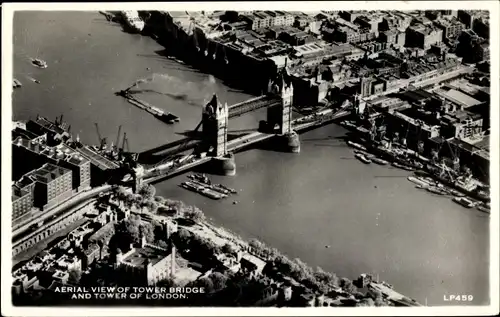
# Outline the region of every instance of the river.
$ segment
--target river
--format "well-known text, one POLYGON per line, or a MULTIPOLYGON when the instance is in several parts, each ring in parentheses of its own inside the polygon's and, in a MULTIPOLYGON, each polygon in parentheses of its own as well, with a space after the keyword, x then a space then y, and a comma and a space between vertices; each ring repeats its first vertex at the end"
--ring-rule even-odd
MULTIPOLYGON (((185 175, 156 184, 157 194, 182 200, 199 207, 215 222, 247 238, 257 238, 281 250, 292 258, 298 257, 310 264, 352 279, 365 272, 374 274, 394 285, 395 289, 423 303, 427 298, 428 305, 468 304, 483 305, 489 302, 489 217, 475 210, 467 210, 448 199, 417 190, 406 178, 409 172, 382 166, 365 165, 354 159, 352 152, 339 138, 346 130, 334 124, 301 135, 301 153, 297 155, 257 149, 236 154, 237 174, 233 177, 213 176, 214 180, 239 190, 238 204, 232 204, 232 200, 213 201, 178 187, 185 175), (469 294, 475 296, 472 303, 444 302, 444 295, 469 294)), ((101 135, 114 143, 119 125, 126 131, 131 151, 143 151, 182 137, 181 133, 194 128, 201 118, 201 106, 215 91, 222 102, 230 104, 248 99, 250 95, 230 88, 218 79, 161 56, 162 47, 150 38, 126 33, 96 12, 25 12, 16 14, 14 20, 14 75, 24 86, 13 93, 13 115, 15 120, 34 119, 38 113, 51 119, 63 114, 74 135, 78 134, 83 142, 98 143, 98 138, 94 123, 98 123, 101 135), (137 79, 154 78, 149 84, 139 84, 139 89, 149 89, 157 92, 144 92, 144 99, 179 116, 180 124, 169 126, 114 95, 115 91, 128 87, 137 79), (48 69, 38 69, 31 65, 29 57, 38 57, 48 61, 48 69)), ((264 112, 260 111, 230 120, 230 131, 236 132, 256 128, 258 120, 264 119, 264 112)))

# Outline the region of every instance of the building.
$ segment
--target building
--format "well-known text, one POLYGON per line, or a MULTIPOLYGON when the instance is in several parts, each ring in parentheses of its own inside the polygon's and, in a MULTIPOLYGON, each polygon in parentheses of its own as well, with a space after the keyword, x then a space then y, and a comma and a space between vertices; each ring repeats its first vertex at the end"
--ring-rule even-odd
POLYGON ((34 206, 34 198, 33 194, 34 186, 34 181, 29 178, 24 178, 12 185, 12 220, 16 219, 30 212, 34 206))
POLYGON ((480 17, 476 19, 474 19, 472 28, 477 34, 483 38, 488 40, 490 35, 489 28, 490 30, 489 23, 489 18, 487 17, 480 17))
POLYGON ((101 249, 98 244, 92 243, 85 249, 82 258, 82 269, 85 270, 89 268, 93 263, 101 259, 101 249))
POLYGON ((360 81, 360 91, 361 97, 365 97, 371 95, 372 85, 375 80, 372 78, 368 77, 362 77, 360 81))
POLYGON ((47 135, 47 145, 56 145, 62 143, 60 142, 67 139, 70 137, 69 132, 70 128, 64 123, 62 123, 62 118, 53 122, 43 117, 38 116, 36 120, 29 120, 26 124, 26 129, 29 131, 38 135, 47 135))
POLYGON ((448 39, 448 38, 453 40, 457 38, 461 33, 461 31, 465 29, 465 25, 457 20, 458 19, 440 19, 434 22, 434 23, 436 27, 442 30, 443 34, 443 40, 448 39))
POLYGON ((140 245, 136 247, 132 246, 130 250, 123 255, 119 249, 116 255, 115 268, 123 272, 124 276, 124 283, 129 282, 135 285, 154 285, 158 282, 174 276, 176 271, 175 254, 177 250, 173 246, 170 251, 160 247, 146 243, 145 237, 142 237, 140 245))
POLYGON ((13 158, 14 162, 13 171, 13 175, 14 179, 18 179, 23 175, 32 171, 47 163, 60 166, 71 170, 72 174, 72 188, 75 193, 81 191, 90 187, 91 183, 91 161, 75 150, 62 143, 54 146, 48 146, 43 136, 32 139, 27 139, 22 136, 17 136, 13 143, 13 158), (22 161, 22 164, 16 164, 17 161, 22 161))
POLYGON ((30 173, 28 177, 29 177, 35 181, 34 194, 34 205, 43 210, 50 208, 68 199, 72 196, 72 172, 68 169, 51 164, 44 164, 42 167, 30 173))
POLYGON ((473 59, 475 62, 488 61, 490 60, 490 50, 489 43, 485 42, 481 43, 476 43, 473 47, 473 59))
POLYGON ((378 32, 378 28, 380 21, 376 19, 363 15, 358 17, 357 17, 354 23, 358 24, 361 28, 365 28, 370 30, 370 31, 375 33, 378 32))
POLYGON ((470 10, 458 10, 458 11, 457 15, 460 22, 464 23, 466 29, 472 29, 474 20, 475 18, 475 12, 470 10))
POLYGON ((396 44, 397 40, 398 31, 394 30, 390 30, 386 31, 380 33, 379 40, 382 42, 389 44, 396 44))
POLYGON ((240 265, 241 263, 241 270, 251 275, 252 276, 257 276, 261 275, 266 263, 265 261, 255 256, 248 253, 245 253, 241 255, 240 265))
POLYGON ((441 16, 444 17, 448 17, 452 18, 453 17, 457 18, 458 16, 458 11, 456 10, 440 10, 441 12, 441 16))
POLYGON ((420 24, 421 25, 417 25, 409 27, 406 32, 406 46, 411 47, 415 47, 427 50, 430 49, 431 45, 441 43, 443 39, 443 30, 441 29, 434 28, 420 24))
POLYGON ((275 26, 275 25, 280 26, 289 26, 293 25, 295 20, 294 16, 286 12, 282 11, 256 11, 249 14, 243 16, 243 18, 251 24, 251 29, 253 30, 275 26))
POLYGON ((464 111, 456 111, 456 112, 443 115, 440 119, 442 123, 441 126, 441 135, 446 138, 456 138, 460 140, 475 139, 482 134, 483 119, 480 115, 474 114, 464 111))
POLYGON ((339 14, 340 17, 352 23, 360 16, 364 13, 361 11, 341 11, 339 14))

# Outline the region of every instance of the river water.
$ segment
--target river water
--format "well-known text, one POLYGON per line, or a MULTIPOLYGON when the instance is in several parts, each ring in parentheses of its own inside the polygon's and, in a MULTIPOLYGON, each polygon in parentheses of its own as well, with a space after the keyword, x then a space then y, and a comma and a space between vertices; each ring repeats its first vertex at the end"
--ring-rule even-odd
MULTIPOLYGON (((299 155, 256 149, 236 154, 237 175, 233 177, 213 176, 214 180, 241 191, 237 197, 239 204, 232 204, 233 200, 213 201, 178 187, 185 175, 156 184, 158 194, 182 200, 202 208, 213 221, 247 238, 257 238, 281 250, 292 258, 298 257, 310 264, 352 279, 365 272, 374 274, 394 285, 397 290, 423 303, 427 298, 428 305, 449 305, 443 299, 445 295, 471 294, 475 305, 487 304, 489 300, 489 218, 475 210, 467 210, 448 199, 417 190, 406 178, 410 173, 388 167, 362 164, 353 158, 352 152, 339 138, 346 132, 340 126, 330 125, 301 135, 302 149, 299 155)), ((94 123, 99 123, 100 134, 110 142, 116 139, 118 126, 122 125, 132 151, 144 151, 182 137, 181 133, 194 128, 201 118, 201 106, 215 91, 222 102, 235 103, 252 97, 229 87, 218 79, 161 56, 162 47, 149 38, 123 32, 120 26, 107 22, 103 16, 93 12, 24 12, 14 17, 14 75, 24 86, 13 93, 13 114, 15 120, 34 118, 39 114, 52 119, 63 114, 74 135, 78 134, 83 142, 97 143, 98 138, 94 123), (142 98, 179 116, 182 122, 171 127, 114 95, 116 91, 130 86, 138 79, 155 77, 152 82, 138 85, 145 90, 142 98), (30 64, 29 57, 40 57, 48 62, 48 69, 37 69, 30 64)), ((264 118, 264 111, 230 120, 230 131, 235 133, 257 128, 257 121, 264 118)))

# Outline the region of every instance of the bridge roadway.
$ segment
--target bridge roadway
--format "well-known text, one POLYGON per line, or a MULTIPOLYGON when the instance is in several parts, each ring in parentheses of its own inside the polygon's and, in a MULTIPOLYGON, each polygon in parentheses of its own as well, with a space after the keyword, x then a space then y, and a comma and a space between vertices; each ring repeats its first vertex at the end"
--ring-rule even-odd
MULTIPOLYGON (((347 116, 350 112, 345 110, 341 110, 335 113, 321 115, 315 114, 296 119, 292 121, 293 131, 300 132, 312 128, 326 124, 334 120, 347 116)), ((256 131, 227 142, 227 148, 228 152, 236 152, 247 146, 269 139, 276 136, 276 134, 263 133, 256 131)), ((150 177, 144 178, 144 183, 155 183, 162 180, 173 177, 211 160, 211 157, 202 157, 173 169, 167 170, 160 175, 155 175, 150 177)))
MULTIPOLYGON (((257 97, 229 106, 229 119, 266 107, 276 106, 282 102, 278 97, 269 95, 263 95, 258 97, 257 97)), ((155 152, 162 152, 162 156, 169 156, 177 154, 181 152, 195 148, 195 147, 202 141, 190 138, 183 138, 166 144, 154 149, 143 152, 142 155, 149 155, 155 152), (182 145, 182 148, 177 148, 182 145)))

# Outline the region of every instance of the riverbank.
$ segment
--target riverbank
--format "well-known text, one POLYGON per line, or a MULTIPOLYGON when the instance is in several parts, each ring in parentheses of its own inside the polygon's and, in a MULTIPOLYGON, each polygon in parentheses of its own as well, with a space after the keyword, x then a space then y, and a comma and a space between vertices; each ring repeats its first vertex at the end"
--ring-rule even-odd
POLYGON ((482 212, 490 214, 490 200, 489 185, 484 183, 473 177, 467 168, 457 171, 456 168, 449 167, 443 162, 439 163, 431 158, 412 150, 407 147, 397 143, 392 144, 388 139, 381 141, 369 141, 368 132, 357 129, 348 124, 342 124, 351 130, 352 135, 346 138, 349 146, 354 149, 354 157, 366 164, 374 163, 380 165, 384 165, 412 172, 416 175, 408 177, 408 180, 417 184, 415 188, 425 190, 436 195, 451 197, 453 201, 458 203, 467 208, 473 207, 482 212))
MULTIPOLYGON (((363 274, 354 282, 346 278, 339 278, 336 274, 323 271, 321 268, 314 269, 298 258, 292 260, 277 249, 266 245, 258 240, 254 239, 248 241, 224 227, 206 219, 202 211, 194 206, 190 206, 180 201, 172 200, 162 197, 154 197, 159 206, 155 210, 167 209, 171 211, 174 204, 175 214, 171 216, 160 216, 164 219, 155 218, 155 213, 150 213, 142 207, 141 216, 145 219, 150 219, 170 221, 175 220, 179 225, 179 230, 186 230, 208 244, 213 245, 215 257, 229 259, 239 252, 248 253, 259 261, 265 262, 266 266, 262 272, 263 276, 258 278, 269 278, 279 284, 285 280, 301 292, 302 297, 312 299, 312 306, 318 306, 318 301, 322 303, 332 303, 341 299, 350 300, 352 305, 361 306, 389 306, 393 305, 420 306, 417 302, 395 291, 384 282, 379 285, 370 275, 363 274), (372 294, 369 289, 378 289, 379 293, 372 294), (187 220, 188 224, 182 224, 187 220)), ((133 194, 118 195, 117 197, 123 197, 125 202, 134 200, 133 194)), ((194 259, 195 262, 203 262, 203 259, 194 259)), ((118 193, 124 193, 127 191, 118 189, 118 193)), ((205 272, 204 276, 210 274, 205 272)), ((147 201, 142 204, 147 205, 147 201)))

